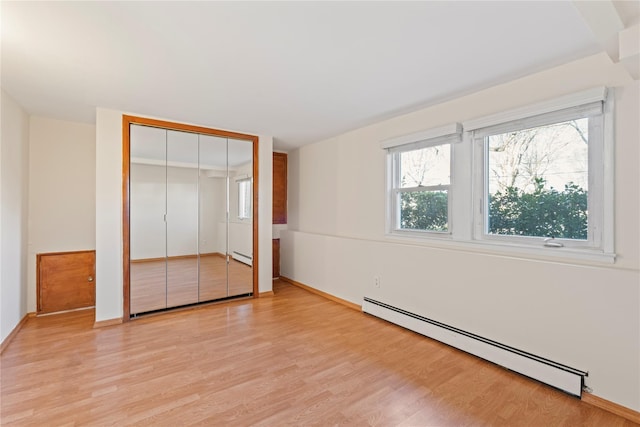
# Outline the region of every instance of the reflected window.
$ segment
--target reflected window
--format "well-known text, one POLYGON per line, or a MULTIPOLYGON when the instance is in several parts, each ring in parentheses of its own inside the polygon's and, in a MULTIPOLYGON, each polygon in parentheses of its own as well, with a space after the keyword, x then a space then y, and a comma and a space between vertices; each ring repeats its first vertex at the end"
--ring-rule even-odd
POLYGON ((251 219, 252 208, 251 203, 252 199, 251 178, 245 178, 237 182, 238 188, 238 215, 239 219, 251 219))

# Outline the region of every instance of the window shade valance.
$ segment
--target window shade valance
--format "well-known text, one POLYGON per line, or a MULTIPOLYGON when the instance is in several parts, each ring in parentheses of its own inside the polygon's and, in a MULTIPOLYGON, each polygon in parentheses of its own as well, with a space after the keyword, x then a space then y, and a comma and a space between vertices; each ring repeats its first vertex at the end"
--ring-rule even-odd
POLYGON ((391 152, 412 150, 432 146, 450 143, 456 143, 462 141, 462 125, 458 122, 440 127, 426 130, 415 133, 392 138, 386 140, 381 143, 381 148, 385 149, 391 152))
POLYGON ((601 113, 603 103, 606 99, 607 93, 607 87, 598 87, 587 90, 567 95, 562 97, 507 111, 463 122, 464 131, 473 131, 524 119, 530 120, 535 116, 541 116, 548 113, 557 114, 560 120, 570 120, 571 118, 564 119, 560 114, 564 111, 569 111, 584 107, 586 116, 601 113))

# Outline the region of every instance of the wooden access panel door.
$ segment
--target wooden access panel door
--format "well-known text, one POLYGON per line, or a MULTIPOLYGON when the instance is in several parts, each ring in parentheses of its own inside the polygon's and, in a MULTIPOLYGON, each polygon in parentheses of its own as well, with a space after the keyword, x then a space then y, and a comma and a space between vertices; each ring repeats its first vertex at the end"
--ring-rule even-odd
POLYGON ((90 307, 95 305, 95 250, 85 251, 37 254, 37 292, 38 296, 37 307, 37 313, 50 313, 67 310, 90 307))
POLYGON ((287 224, 287 154, 274 152, 273 155, 273 193, 272 197, 273 209, 273 224, 287 224))
POLYGON ((280 239, 272 239, 272 260, 273 264, 272 269, 272 278, 276 278, 280 277, 280 239))

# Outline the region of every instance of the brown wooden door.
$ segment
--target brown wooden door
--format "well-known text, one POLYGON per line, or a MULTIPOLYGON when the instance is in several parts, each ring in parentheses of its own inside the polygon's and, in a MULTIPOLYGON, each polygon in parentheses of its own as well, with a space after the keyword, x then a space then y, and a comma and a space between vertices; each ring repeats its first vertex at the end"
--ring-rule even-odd
POLYGON ((67 310, 90 307, 95 305, 95 250, 85 251, 37 254, 37 286, 38 300, 37 309, 38 313, 50 313, 67 310))
POLYGON ((273 155, 273 193, 272 191, 273 224, 287 224, 287 154, 274 152, 273 155))

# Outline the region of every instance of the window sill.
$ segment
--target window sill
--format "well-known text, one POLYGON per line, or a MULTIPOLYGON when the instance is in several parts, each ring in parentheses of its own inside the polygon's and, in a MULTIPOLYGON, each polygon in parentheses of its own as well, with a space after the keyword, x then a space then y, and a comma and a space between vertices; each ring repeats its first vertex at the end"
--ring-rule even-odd
POLYGON ((616 253, 607 253, 593 249, 582 249, 566 247, 556 248, 542 247, 506 242, 468 240, 456 239, 450 233, 412 232, 394 231, 386 234, 387 241, 396 241, 400 243, 446 249, 455 249, 478 253, 538 260, 545 260, 571 262, 582 262, 608 264, 615 264, 616 253))

